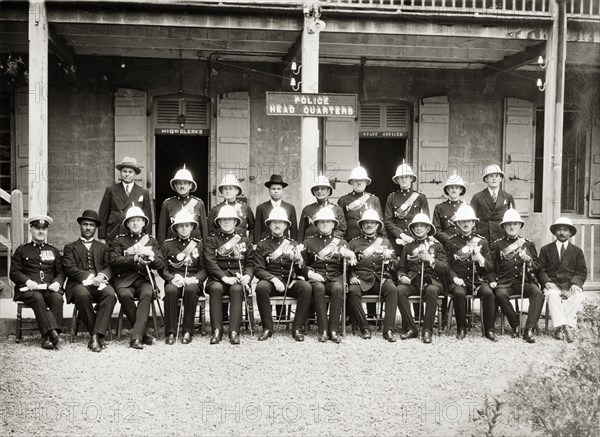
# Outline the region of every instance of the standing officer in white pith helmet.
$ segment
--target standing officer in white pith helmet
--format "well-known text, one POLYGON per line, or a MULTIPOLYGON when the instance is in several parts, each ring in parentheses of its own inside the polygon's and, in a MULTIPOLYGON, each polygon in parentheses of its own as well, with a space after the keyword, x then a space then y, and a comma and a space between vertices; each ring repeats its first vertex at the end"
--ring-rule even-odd
POLYGON ((233 207, 238 219, 238 223, 235 228, 235 232, 239 233, 253 241, 254 223, 255 219, 251 208, 246 204, 237 199, 238 196, 242 196, 243 192, 242 187, 234 174, 226 174, 219 185, 218 188, 219 193, 224 197, 223 201, 212 208, 209 212, 207 220, 208 234, 211 235, 218 231, 218 223, 216 219, 219 215, 221 208, 227 205, 233 207))
POLYGON ((493 258, 495 277, 495 281, 489 285, 495 289, 496 301, 506 316, 513 331, 513 338, 519 337, 521 325, 520 321, 509 298, 512 295, 521 295, 529 300, 528 314, 524 330, 522 334, 524 340, 529 343, 535 343, 533 336, 533 328, 537 328, 538 323, 544 301, 544 296, 540 289, 536 279, 540 265, 535 244, 530 240, 519 235, 524 223, 516 209, 508 209, 504 214, 500 225, 504 228, 505 236, 495 241, 494 246, 493 258))
POLYGON ((466 187, 462 178, 456 174, 448 178, 443 188, 443 192, 447 196, 446 200, 436 205, 434 209, 432 222, 436 229, 436 234, 433 236, 444 245, 451 237, 457 233, 457 228, 453 220, 453 217, 459 208, 464 202, 462 199, 466 191, 466 187))
MULTIPOLYGON (((383 215, 380 202, 377 196, 366 192, 366 187, 372 182, 368 176, 366 171, 363 167, 359 166, 353 169, 348 180, 348 184, 352 186, 353 191, 339 198, 337 203, 342 209, 345 216, 347 229, 346 232, 346 240, 350 240, 360 236, 362 232, 358 224, 358 222, 365 211, 370 210, 376 211, 380 218, 383 215)), ((386 232, 382 228, 379 232, 386 232)))
POLYGON ((485 189, 473 195, 472 199, 470 204, 479 220, 476 228, 476 232, 486 238, 490 245, 490 249, 493 250, 493 242, 504 236, 504 232, 500 224, 504 214, 509 208, 515 208, 515 203, 512 195, 502 189, 501 184, 504 178, 504 174, 500 166, 496 164, 485 166, 483 174, 483 181, 488 185, 485 189))
POLYGON ((146 332, 146 326, 154 293, 150 269, 160 270, 163 266, 163 256, 157 241, 154 237, 142 232, 149 220, 138 206, 133 206, 128 209, 122 225, 128 232, 117 236, 111 246, 110 263, 114 273, 114 287, 124 313, 132 326, 130 347, 136 349, 143 349, 143 344, 150 345, 156 342, 155 338, 146 332), (139 302, 136 308, 135 302, 136 298, 139 302))
POLYGON ((191 172, 184 167, 177 171, 170 183, 171 187, 178 194, 163 201, 156 236, 160 245, 168 238, 175 237, 177 234, 171 226, 177 213, 184 209, 193 215, 197 225, 193 231, 191 237, 194 238, 204 239, 208 236, 205 205, 201 199, 190 194, 196 191, 197 185, 192 176, 191 172))
POLYGON ((28 219, 32 241, 21 245, 15 251, 11 258, 10 279, 15 283, 14 300, 21 300, 33 309, 42 338, 42 349, 60 349, 62 341, 59 336, 63 326, 63 292, 62 285, 65 279, 59 250, 53 246, 47 243, 48 227, 53 221, 49 216, 48 215, 33 216, 28 219))
POLYGON ((395 183, 399 185, 399 190, 390 194, 387 199, 385 208, 384 219, 386 229, 391 242, 397 255, 400 255, 404 246, 414 241, 409 225, 416 214, 423 213, 429 217, 429 210, 427 197, 423 194, 412 189, 412 184, 418 179, 412 168, 403 162, 397 169, 395 174, 392 179, 395 183))
POLYGON ((320 174, 311 188, 311 193, 317 198, 315 202, 304 207, 301 214, 298 233, 298 242, 303 242, 306 238, 319 234, 315 221, 317 214, 323 209, 330 209, 336 220, 336 225, 333 231, 333 236, 344 240, 347 229, 343 209, 339 206, 328 201, 329 197, 333 193, 333 189, 328 178, 320 174))

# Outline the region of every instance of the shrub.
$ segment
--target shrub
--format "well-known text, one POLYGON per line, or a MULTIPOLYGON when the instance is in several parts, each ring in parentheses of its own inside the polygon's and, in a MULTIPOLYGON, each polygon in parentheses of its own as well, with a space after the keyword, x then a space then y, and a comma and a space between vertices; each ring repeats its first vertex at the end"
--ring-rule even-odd
POLYGON ((553 436, 600 436, 600 305, 595 301, 586 301, 579 315, 579 332, 575 349, 565 348, 555 362, 530 369, 508 387, 506 399, 507 405, 510 410, 510 416, 518 421, 527 421, 532 429, 553 436))

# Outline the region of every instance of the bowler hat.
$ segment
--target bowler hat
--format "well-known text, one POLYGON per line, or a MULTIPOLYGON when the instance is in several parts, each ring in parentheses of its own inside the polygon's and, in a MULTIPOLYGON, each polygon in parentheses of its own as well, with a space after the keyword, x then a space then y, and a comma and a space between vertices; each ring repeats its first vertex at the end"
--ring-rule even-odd
POLYGON ((284 182, 281 175, 276 174, 272 174, 270 180, 264 183, 265 187, 269 188, 273 184, 278 184, 282 186, 282 188, 284 188, 288 186, 288 184, 284 182))
POLYGON ((115 167, 117 170, 121 170, 122 168, 126 167, 130 168, 134 170, 136 174, 140 174, 142 169, 138 166, 136 158, 130 157, 124 157, 121 163, 116 164, 115 167))
POLYGON ((101 224, 98 214, 95 210, 85 210, 80 217, 77 218, 77 221, 80 225, 82 220, 89 220, 95 222, 97 226, 100 226, 101 224))

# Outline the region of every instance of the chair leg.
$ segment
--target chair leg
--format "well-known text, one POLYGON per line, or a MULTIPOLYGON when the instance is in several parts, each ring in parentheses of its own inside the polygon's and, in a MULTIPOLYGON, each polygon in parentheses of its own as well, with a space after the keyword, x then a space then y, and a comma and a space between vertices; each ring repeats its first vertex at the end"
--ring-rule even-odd
POLYGON ((201 335, 203 335, 206 330, 207 325, 206 324, 206 300, 202 300, 204 301, 199 301, 200 303, 200 308, 201 328, 201 335))
POLYGON ((70 329, 71 334, 70 339, 70 341, 72 344, 74 339, 77 335, 78 325, 78 321, 77 319, 78 315, 78 311, 76 305, 74 305, 74 306, 71 323, 71 331, 70 329))
POLYGON ((20 343, 22 339, 22 305, 20 302, 17 306, 16 330, 16 336, 15 341, 16 343, 20 343))
POLYGON ((446 329, 446 335, 449 335, 452 323, 453 305, 453 298, 449 297, 448 309, 447 310, 448 321, 446 329))
POLYGON ((549 308, 547 300, 545 302, 545 325, 544 335, 548 335, 549 329, 549 320, 550 316, 549 312, 549 308))
POLYGON ((152 302, 151 309, 154 326, 155 334, 157 339, 160 339, 160 335, 158 322, 157 317, 155 303, 157 302, 153 301, 152 302))
POLYGON ((120 341, 121 339, 122 326, 124 313, 123 309, 121 306, 120 311, 118 316, 117 325, 117 330, 116 334, 117 338, 117 341, 120 341))

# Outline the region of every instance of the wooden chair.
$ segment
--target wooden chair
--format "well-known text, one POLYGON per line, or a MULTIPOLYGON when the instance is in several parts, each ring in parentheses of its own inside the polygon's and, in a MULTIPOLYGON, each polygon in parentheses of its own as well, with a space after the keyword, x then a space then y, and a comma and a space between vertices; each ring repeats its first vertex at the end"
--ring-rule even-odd
MULTIPOLYGON (((467 303, 467 311, 466 316, 470 318, 471 327, 474 327, 474 321, 475 317, 474 308, 474 303, 477 297, 472 295, 467 295, 465 296, 467 303), (470 302, 470 311, 468 310, 469 306, 470 302)), ((448 297, 449 301, 447 308, 448 322, 446 329, 446 335, 449 335, 452 323, 454 308, 453 297, 450 293, 448 297)), ((482 321, 481 326, 482 336, 485 336, 485 330, 482 321)))
POLYGON ((38 331, 38 327, 35 318, 31 320, 29 319, 23 320, 22 313, 23 309, 31 309, 31 306, 21 301, 17 301, 16 329, 15 334, 15 342, 19 344, 22 340, 23 335, 23 331, 38 331))
MULTIPOLYGON (((369 317, 367 314, 367 322, 375 323, 378 329, 382 329, 383 319, 383 310, 384 302, 379 299, 379 295, 361 295, 361 301, 362 305, 372 303, 376 304, 376 313, 374 317, 373 316, 369 317)), ((357 327, 353 319, 352 322, 352 333, 356 335, 357 327)))
MULTIPOLYGON (((253 299, 254 295, 252 291, 245 298, 245 304, 242 300, 242 326, 249 330, 251 329, 253 333, 255 329, 255 325, 254 308, 253 299), (247 305, 247 312, 246 309, 246 303, 247 305)), ((206 307, 206 299, 210 299, 209 294, 207 294, 201 308, 201 318, 203 326, 207 326, 206 323, 205 311, 206 307)), ((224 295, 222 298, 222 304, 230 304, 230 299, 228 295, 224 295)), ((229 318, 223 317, 223 325, 229 324, 229 318)))
POLYGON ((285 306, 283 296, 272 296, 270 299, 272 308, 274 309, 275 313, 273 318, 274 326, 276 326, 278 322, 285 324, 287 330, 289 330, 292 323, 293 323, 293 319, 292 314, 295 318, 295 310, 292 308, 297 306, 297 299, 287 296, 285 297, 285 306), (280 314, 278 308, 282 307, 281 320, 279 320, 280 314))
MULTIPOLYGON (((437 323, 438 329, 438 333, 442 333, 442 310, 441 312, 444 296, 440 295, 437 299, 436 312, 437 323)), ((419 301, 419 296, 418 295, 414 296, 409 296, 409 303, 418 305, 419 301)), ((414 315, 414 319, 416 323, 420 326, 422 323, 421 319, 417 321, 418 313, 414 315)))
MULTIPOLYGON (((76 305, 74 305, 73 313, 71 322, 70 339, 71 344, 76 337, 77 337, 79 325, 81 323, 81 319, 76 305)), ((112 340, 112 330, 110 327, 110 321, 109 323, 109 328, 107 334, 108 340, 112 340)), ((94 305, 94 312, 96 309, 96 305, 94 305)))

